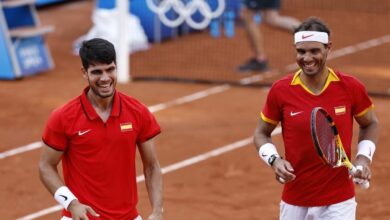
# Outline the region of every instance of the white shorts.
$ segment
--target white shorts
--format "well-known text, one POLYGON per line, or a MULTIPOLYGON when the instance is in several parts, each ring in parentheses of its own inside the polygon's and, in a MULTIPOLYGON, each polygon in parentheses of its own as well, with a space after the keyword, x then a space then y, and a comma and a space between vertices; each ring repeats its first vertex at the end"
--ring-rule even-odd
POLYGON ((282 201, 281 200, 280 207, 280 220, 292 220, 290 219, 299 220, 355 220, 356 208, 357 204, 354 197, 345 201, 331 205, 327 206, 309 207, 296 206, 288 204, 282 201))
MULTIPOLYGON (((68 217, 64 216, 60 219, 63 220, 71 220, 73 219, 68 217)), ((137 216, 134 220, 142 220, 142 217, 141 216, 137 216)))

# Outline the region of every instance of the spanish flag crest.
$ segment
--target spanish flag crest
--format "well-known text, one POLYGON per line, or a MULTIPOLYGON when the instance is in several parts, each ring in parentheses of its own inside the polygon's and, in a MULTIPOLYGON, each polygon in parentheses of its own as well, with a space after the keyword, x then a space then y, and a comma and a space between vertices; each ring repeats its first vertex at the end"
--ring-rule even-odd
POLYGON ((131 122, 127 122, 125 123, 121 123, 120 126, 121 132, 132 131, 133 129, 132 123, 131 122))
POLYGON ((337 115, 341 115, 346 113, 346 107, 344 106, 336 106, 338 107, 334 107, 335 113, 337 115))

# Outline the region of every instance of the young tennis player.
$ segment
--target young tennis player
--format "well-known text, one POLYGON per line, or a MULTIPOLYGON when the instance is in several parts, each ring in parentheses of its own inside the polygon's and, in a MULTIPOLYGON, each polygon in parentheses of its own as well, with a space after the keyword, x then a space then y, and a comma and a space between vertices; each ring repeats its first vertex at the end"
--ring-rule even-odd
POLYGON ((135 161, 136 150, 138 149, 142 160, 145 176, 145 180, 153 212, 149 215, 148 220, 163 220, 162 177, 160 166, 157 158, 153 138, 160 133, 160 127, 155 118, 150 112, 147 107, 135 99, 117 91, 116 86, 117 79, 116 56, 113 44, 103 39, 96 38, 83 42, 79 52, 82 64, 82 75, 89 84, 80 95, 61 107, 55 110, 49 118, 42 137, 45 144, 39 165, 40 176, 43 183, 56 200, 63 207, 62 220, 69 220, 73 219, 82 220, 103 219, 142 220, 136 208, 138 202, 135 161), (57 167, 62 160, 63 180, 60 176, 57 167))
POLYGON ((280 210, 280 219, 284 220, 291 219, 333 219, 354 220, 356 211, 355 191, 353 182, 349 175, 348 169, 344 167, 333 168, 324 164, 316 152, 311 135, 310 124, 311 112, 316 107, 322 107, 330 114, 336 125, 347 155, 360 170, 353 174, 355 178, 367 181, 371 180, 371 172, 370 167, 375 150, 378 133, 378 121, 373 110, 373 105, 362 83, 353 77, 328 67, 326 62, 332 46, 329 29, 319 18, 309 18, 296 29, 294 35, 294 41, 296 52, 296 61, 300 69, 296 72, 285 77, 275 82, 270 90, 254 135, 254 142, 260 157, 274 170, 277 181, 285 184, 282 195, 280 210), (271 139, 271 134, 280 121, 281 124, 285 151, 284 157, 281 157, 271 139), (358 138, 357 155, 351 159, 351 148, 353 124, 354 119, 360 126, 358 138))

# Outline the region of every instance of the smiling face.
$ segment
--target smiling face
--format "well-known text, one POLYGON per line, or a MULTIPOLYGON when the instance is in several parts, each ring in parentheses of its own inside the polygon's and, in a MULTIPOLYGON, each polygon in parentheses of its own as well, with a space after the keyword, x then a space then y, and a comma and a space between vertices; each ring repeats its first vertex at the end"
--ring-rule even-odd
POLYGON ((295 45, 296 49, 296 61, 299 67, 302 69, 303 73, 309 76, 313 76, 323 72, 326 65, 326 61, 328 54, 330 50, 330 45, 332 44, 325 45, 319 42, 313 42, 310 41, 306 42, 300 42, 295 45))
POLYGON ((104 64, 98 63, 93 65, 89 65, 88 69, 86 70, 82 67, 84 78, 88 80, 89 85, 94 95, 102 99, 111 97, 114 95, 117 79, 117 70, 115 62, 108 64, 104 64))

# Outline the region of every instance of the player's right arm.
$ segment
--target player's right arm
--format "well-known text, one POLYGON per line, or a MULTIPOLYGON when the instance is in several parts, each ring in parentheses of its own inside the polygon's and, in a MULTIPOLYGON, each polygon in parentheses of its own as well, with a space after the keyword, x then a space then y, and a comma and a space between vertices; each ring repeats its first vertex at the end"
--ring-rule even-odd
POLYGON ((254 133, 254 140, 255 146, 257 151, 259 151, 260 147, 264 144, 268 143, 272 143, 271 135, 272 131, 276 128, 276 125, 269 123, 266 122, 260 118, 258 122, 257 126, 254 133))
POLYGON ((295 179, 295 175, 293 173, 293 169, 290 163, 280 157, 276 157, 272 164, 273 165, 269 164, 269 159, 272 155, 277 154, 276 149, 272 142, 271 135, 272 131, 276 128, 276 124, 269 123, 260 118, 257 126, 254 133, 254 142, 257 152, 259 152, 259 156, 269 165, 271 166, 275 173, 277 181, 284 183, 292 181, 295 179), (283 180, 279 179, 282 178, 283 180))
MULTIPOLYGON (((55 150, 49 146, 45 145, 39 162, 39 170, 40 178, 42 182, 48 190, 53 196, 59 188, 65 186, 58 172, 57 167, 64 152, 55 150)), ((89 213, 95 216, 99 216, 92 208, 86 205, 80 203, 77 199, 73 199, 68 206, 67 210, 72 213, 72 218, 79 220, 88 220, 87 213, 89 213)))
POLYGON ((54 195, 54 194, 58 188, 64 185, 64 184, 59 175, 57 168, 63 154, 63 152, 61 151, 54 150, 54 149, 45 145, 39 162, 39 170, 40 178, 42 182, 52 195, 54 195))

